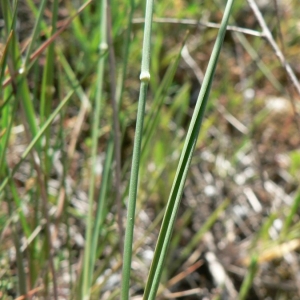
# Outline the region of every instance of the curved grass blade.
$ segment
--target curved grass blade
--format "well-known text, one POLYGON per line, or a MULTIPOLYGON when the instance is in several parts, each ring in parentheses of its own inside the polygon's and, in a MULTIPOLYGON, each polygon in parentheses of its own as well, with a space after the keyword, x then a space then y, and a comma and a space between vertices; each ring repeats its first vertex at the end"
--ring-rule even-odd
POLYGON ((143 299, 155 299, 164 263, 171 237, 180 201, 193 153, 199 133, 210 91, 218 59, 226 31, 226 28, 230 14, 233 2, 233 0, 228 0, 221 25, 212 53, 197 102, 189 128, 177 170, 168 202, 165 215, 163 221, 155 250, 154 257, 150 270, 144 293, 143 299))

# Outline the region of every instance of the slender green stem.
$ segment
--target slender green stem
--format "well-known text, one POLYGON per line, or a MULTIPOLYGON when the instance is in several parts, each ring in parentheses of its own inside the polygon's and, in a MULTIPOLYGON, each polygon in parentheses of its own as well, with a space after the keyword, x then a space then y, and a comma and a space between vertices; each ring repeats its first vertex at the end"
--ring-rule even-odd
POLYGON ((92 234, 94 222, 93 209, 94 196, 95 186, 95 169, 97 155, 98 141, 100 120, 101 104, 103 89, 104 71, 106 56, 108 55, 104 55, 107 51, 108 46, 107 43, 107 0, 102 0, 101 17, 101 29, 100 58, 98 63, 97 92, 95 102, 94 114, 93 119, 92 136, 91 163, 92 169, 89 188, 89 201, 87 219, 86 238, 86 242, 84 255, 83 278, 82 295, 82 299, 89 299, 90 295, 90 291, 91 281, 93 271, 93 267, 91 264, 95 258, 91 257, 92 249, 92 234))
POLYGON ((153 0, 147 0, 146 9, 145 25, 143 45, 142 64, 140 78, 141 82, 136 126, 131 173, 129 191, 126 226, 123 260, 122 281, 122 299, 125 300, 129 298, 130 274, 131 270, 133 235, 135 218, 135 213, 137 193, 140 159, 142 137, 144 117, 145 107, 148 85, 150 78, 149 66, 150 62, 150 52, 151 32, 153 8, 153 0))
POLYGON ((135 135, 134 143, 133 156, 130 181, 129 192, 129 197, 127 211, 126 230, 125 235, 124 252, 123 256, 124 260, 123 262, 122 283, 122 299, 128 299, 129 297, 130 273, 131 269, 132 253, 133 233, 135 217, 135 213, 137 192, 139 170, 141 141, 142 139, 142 130, 144 118, 145 104, 145 99, 147 94, 148 84, 144 82, 141 83, 139 102, 135 135))

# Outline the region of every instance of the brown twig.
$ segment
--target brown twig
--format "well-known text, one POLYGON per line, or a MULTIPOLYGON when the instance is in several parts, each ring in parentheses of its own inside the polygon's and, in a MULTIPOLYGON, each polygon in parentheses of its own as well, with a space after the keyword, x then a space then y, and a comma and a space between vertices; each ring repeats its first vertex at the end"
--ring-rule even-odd
POLYGON ((200 87, 202 83, 204 78, 204 73, 192 57, 189 52, 187 45, 184 45, 181 52, 181 55, 184 60, 191 69, 195 75, 195 76, 198 80, 200 87))
POLYGON ((275 10, 276 14, 276 22, 278 30, 278 34, 279 40, 281 44, 282 51, 283 53, 285 52, 284 45, 283 36, 281 28, 280 16, 279 9, 278 5, 277 0, 273 0, 275 10))
POLYGON ((28 297, 33 297, 37 292, 43 290, 44 287, 42 286, 38 287, 37 287, 29 291, 28 292, 26 295, 22 295, 14 299, 17 300, 24 300, 30 298, 28 297))
POLYGON ((260 25, 263 31, 263 35, 269 43, 273 49, 280 62, 285 69, 287 73, 298 93, 300 96, 300 85, 298 80, 294 72, 289 64, 286 60, 282 52, 275 41, 262 15, 262 14, 254 0, 247 0, 249 5, 250 6, 260 25))
MULTIPOLYGON (((196 25, 210 28, 214 28, 219 29, 221 25, 217 23, 200 21, 192 19, 187 19, 167 18, 153 18, 153 22, 160 23, 182 24, 187 25, 196 25)), ((239 32, 245 34, 259 37, 263 37, 264 33, 257 31, 245 28, 240 28, 242 27, 228 25, 226 30, 239 32)), ((134 20, 133 18, 133 23, 139 24, 140 23, 144 23, 145 19, 143 18, 135 18, 134 20)))

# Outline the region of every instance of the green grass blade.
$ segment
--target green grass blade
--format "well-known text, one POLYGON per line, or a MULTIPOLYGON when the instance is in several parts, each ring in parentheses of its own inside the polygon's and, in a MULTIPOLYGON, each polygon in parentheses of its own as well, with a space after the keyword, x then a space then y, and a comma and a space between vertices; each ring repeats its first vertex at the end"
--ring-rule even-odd
POLYGON ((254 279, 257 269, 257 257, 254 255, 253 254, 251 261, 248 271, 247 275, 245 277, 241 287, 239 295, 239 299, 242 300, 246 299, 248 293, 250 289, 254 279))
POLYGON ((1 177, 4 174, 5 158, 8 145, 12 127, 14 121, 14 117, 16 113, 17 106, 17 102, 18 101, 14 100, 15 101, 8 106, 7 105, 3 111, 1 123, 1 129, 5 131, 0 141, 0 173, 1 177))
POLYGON ((17 171, 24 160, 28 155, 30 152, 36 145, 44 134, 55 118, 60 112, 61 110, 66 104, 74 93, 72 89, 65 97, 60 103, 41 128, 38 132, 36 136, 32 139, 30 143, 25 150, 22 155, 19 161, 10 172, 3 181, 0 187, 0 195, 10 179, 11 179, 16 172, 17 171))
POLYGON ((152 264, 150 270, 148 279, 146 285, 143 299, 155 299, 163 267, 164 262, 167 252, 179 205, 193 153, 199 133, 210 91, 218 59, 221 49, 224 37, 226 32, 226 28, 230 14, 233 2, 233 0, 229 0, 227 3, 220 29, 212 53, 197 102, 197 104, 191 121, 177 170, 168 202, 165 215, 163 221, 157 243, 152 264))

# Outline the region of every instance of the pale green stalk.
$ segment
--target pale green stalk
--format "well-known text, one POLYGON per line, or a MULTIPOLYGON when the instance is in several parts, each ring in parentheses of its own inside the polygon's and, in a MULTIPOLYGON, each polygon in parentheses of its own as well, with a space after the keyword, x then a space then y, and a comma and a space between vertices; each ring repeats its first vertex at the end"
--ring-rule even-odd
MULTIPOLYGON (((94 265, 96 258, 96 252, 99 239, 101 232, 102 225, 105 217, 105 199, 107 195, 108 185, 110 176, 112 171, 111 168, 113 157, 113 153, 114 141, 111 134, 109 139, 106 152, 105 163, 102 175, 101 187, 97 203, 98 203, 93 232, 92 244, 91 249, 91 266, 95 266, 94 265)), ((134 6, 134 0, 130 0, 130 12, 128 16, 128 26, 126 32, 126 36, 124 44, 124 56, 122 61, 123 63, 121 83, 119 84, 120 88, 117 102, 118 102, 118 109, 119 109, 122 99, 123 92, 125 79, 127 68, 128 54, 129 56, 130 39, 134 6)))
MULTIPOLYGON (((159 120, 161 116, 162 112, 162 108, 164 101, 172 82, 180 60, 181 56, 179 52, 174 59, 173 63, 169 66, 156 92, 155 92, 151 109, 145 117, 145 124, 143 130, 143 139, 141 151, 141 164, 146 159, 147 147, 153 136, 153 134, 157 128, 159 124, 159 120)), ((129 165, 129 161, 126 161, 123 170, 123 174, 128 173, 129 165)), ((129 186, 129 181, 125 188, 124 195, 128 194, 129 186)), ((187 36, 182 44, 182 48, 186 40, 187 36)))
POLYGON ((147 0, 145 22, 143 46, 142 62, 140 78, 141 82, 137 116, 136 130, 135 133, 133 153, 129 191, 129 196, 127 210, 126 228, 124 246, 122 280, 122 290, 121 294, 122 300, 126 300, 129 299, 130 276, 131 270, 133 235, 135 218, 135 214, 137 191, 139 172, 140 158, 141 146, 143 127, 145 107, 148 86, 150 79, 150 73, 149 69, 150 61, 150 52, 151 32, 153 8, 153 0, 147 0))
POLYGON ((91 266, 91 262, 93 262, 94 257, 91 257, 92 245, 92 235, 93 225, 95 220, 93 214, 93 209, 95 186, 95 178, 96 180, 95 168, 97 155, 97 151, 100 121, 101 103, 103 91, 104 70, 105 66, 106 54, 108 48, 107 41, 107 0, 102 0, 101 17, 101 22, 100 26, 101 34, 100 53, 100 57, 98 65, 97 88, 94 111, 92 130, 92 137, 91 160, 91 168, 92 168, 90 181, 89 190, 88 210, 86 222, 87 226, 86 231, 86 238, 84 256, 83 274, 82 295, 82 299, 86 300, 90 298, 90 290, 92 278, 93 270, 93 266, 91 266))
POLYGON ((146 285, 143 299, 155 299, 161 276, 165 259, 167 254, 168 247, 170 242, 174 225, 182 194, 193 153, 199 133, 210 91, 218 59, 221 49, 224 37, 226 32, 226 28, 230 14, 233 2, 233 0, 229 0, 227 3, 220 29, 212 53, 197 102, 189 128, 175 177, 160 232, 155 251, 153 260, 146 285))

